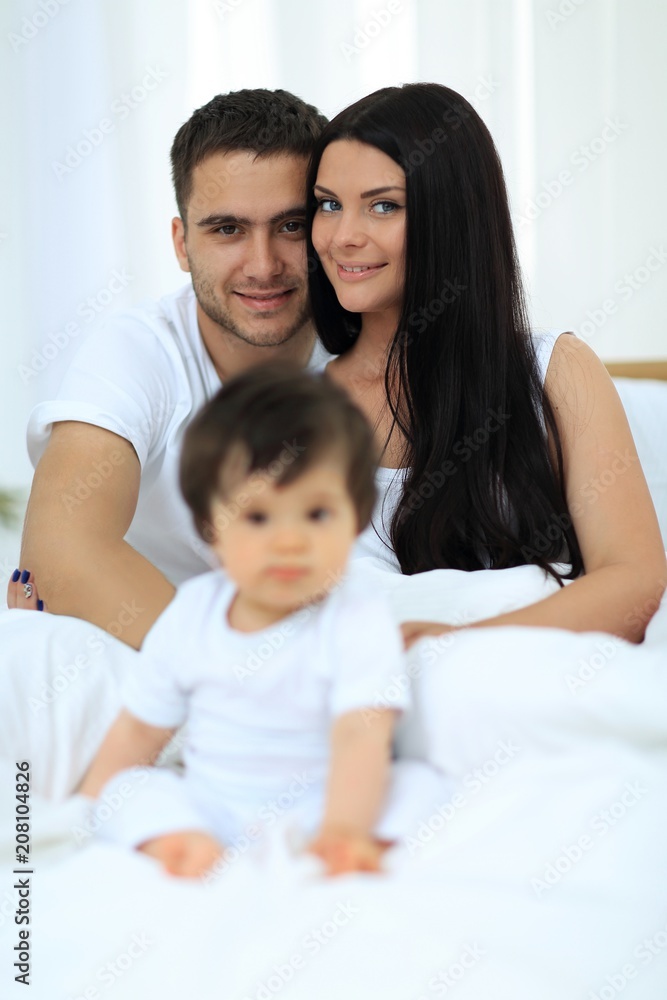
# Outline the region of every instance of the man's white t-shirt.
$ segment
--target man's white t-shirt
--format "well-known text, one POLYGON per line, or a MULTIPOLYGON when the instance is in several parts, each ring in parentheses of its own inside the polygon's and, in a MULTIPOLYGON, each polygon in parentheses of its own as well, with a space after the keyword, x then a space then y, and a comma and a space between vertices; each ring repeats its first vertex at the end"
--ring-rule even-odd
MULTIPOLYGON (((247 824, 270 825, 272 805, 291 797, 297 810, 316 823, 321 813, 330 761, 330 732, 333 721, 345 712, 377 708, 408 709, 411 700, 406 684, 397 683, 397 677, 404 677, 402 640, 386 599, 370 594, 361 581, 348 576, 324 600, 303 608, 262 631, 243 633, 229 626, 228 612, 237 587, 220 569, 197 577, 180 586, 175 597, 150 630, 143 645, 141 668, 128 674, 121 699, 130 712, 150 725, 169 728, 187 725, 184 749, 185 783, 190 801, 222 840, 237 837, 247 824)), ((139 842, 157 834, 163 822, 149 806, 149 793, 142 811, 139 799, 121 823, 135 828, 131 838, 126 828, 120 839, 139 842)))
MULTIPOLYGON (((66 373, 55 399, 37 404, 30 416, 26 438, 30 459, 35 467, 47 444, 54 421, 77 421, 93 424, 117 434, 132 443, 141 465, 141 481, 136 513, 124 539, 151 562, 175 585, 218 565, 211 550, 196 534, 189 509, 181 497, 178 480, 181 443, 185 428, 199 410, 222 386, 199 332, 194 290, 190 283, 180 290, 115 316, 82 343, 66 373)), ((86 499, 114 469, 113 454, 106 466, 103 462, 78 483, 69 501, 73 505, 86 499)), ((319 371, 330 357, 317 341, 308 368, 319 371)))

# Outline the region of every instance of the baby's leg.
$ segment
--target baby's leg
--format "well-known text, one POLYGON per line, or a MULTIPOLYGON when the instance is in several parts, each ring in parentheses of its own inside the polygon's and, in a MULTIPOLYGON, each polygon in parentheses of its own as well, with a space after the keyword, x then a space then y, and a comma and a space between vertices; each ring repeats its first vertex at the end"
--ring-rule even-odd
POLYGON ((187 830, 155 837, 138 846, 138 850, 158 860, 169 874, 184 877, 195 877, 203 875, 224 854, 224 849, 215 838, 203 831, 195 830, 187 830))

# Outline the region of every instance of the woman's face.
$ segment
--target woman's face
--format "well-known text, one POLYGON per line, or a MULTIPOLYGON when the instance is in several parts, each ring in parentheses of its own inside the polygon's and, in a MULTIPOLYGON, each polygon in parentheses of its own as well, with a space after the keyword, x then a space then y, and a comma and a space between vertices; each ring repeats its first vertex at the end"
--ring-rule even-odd
POLYGON ((326 274, 333 286, 340 303, 346 310, 357 313, 388 313, 394 326, 400 314, 404 283, 406 224, 406 179, 404 171, 394 160, 375 147, 353 140, 336 140, 326 147, 320 162, 314 192, 318 205, 313 221, 312 240, 326 274))

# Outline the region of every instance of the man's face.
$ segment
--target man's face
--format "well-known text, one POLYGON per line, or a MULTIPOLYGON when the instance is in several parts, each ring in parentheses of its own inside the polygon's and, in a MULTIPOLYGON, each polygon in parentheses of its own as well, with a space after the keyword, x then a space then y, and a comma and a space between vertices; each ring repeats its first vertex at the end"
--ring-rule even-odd
POLYGON ((190 272, 200 309, 208 320, 249 344, 256 346, 276 346, 287 342, 309 322, 307 290, 304 222, 306 158, 285 154, 257 158, 252 151, 211 154, 194 169, 192 193, 187 208, 187 232, 179 218, 173 221, 174 246, 182 269, 190 272))

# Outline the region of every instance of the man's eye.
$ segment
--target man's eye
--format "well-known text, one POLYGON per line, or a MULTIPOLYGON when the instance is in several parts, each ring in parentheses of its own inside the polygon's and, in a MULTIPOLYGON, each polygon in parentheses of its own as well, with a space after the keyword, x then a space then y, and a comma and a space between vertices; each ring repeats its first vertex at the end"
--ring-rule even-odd
POLYGON ((238 227, 231 224, 227 224, 229 225, 224 225, 215 230, 216 233, 219 233, 225 236, 230 236, 234 235, 240 231, 238 227))
POLYGON ((321 212, 325 213, 338 212, 342 207, 340 203, 332 199, 323 198, 319 200, 318 205, 321 212))
POLYGON ((305 228, 304 222, 300 220, 292 220, 285 223, 282 228, 281 232, 282 231, 292 234, 293 233, 299 233, 304 232, 305 228))

